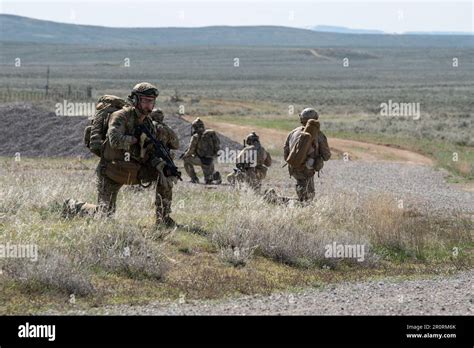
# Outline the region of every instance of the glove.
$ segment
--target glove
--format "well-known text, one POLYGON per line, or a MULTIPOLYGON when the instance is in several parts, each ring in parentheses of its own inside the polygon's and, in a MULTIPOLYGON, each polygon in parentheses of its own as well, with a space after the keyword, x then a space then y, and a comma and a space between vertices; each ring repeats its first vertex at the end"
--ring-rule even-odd
POLYGON ((157 172, 163 173, 163 170, 166 165, 166 162, 164 160, 160 159, 159 158, 157 162, 156 160, 155 168, 159 171, 157 172))
POLYGON ((309 158, 306 162, 305 165, 307 169, 313 169, 314 161, 314 159, 313 158, 309 158))
POLYGON ((100 150, 102 150, 100 146, 99 147, 95 146, 91 146, 90 148, 91 152, 92 152, 99 157, 101 157, 102 151, 100 150))

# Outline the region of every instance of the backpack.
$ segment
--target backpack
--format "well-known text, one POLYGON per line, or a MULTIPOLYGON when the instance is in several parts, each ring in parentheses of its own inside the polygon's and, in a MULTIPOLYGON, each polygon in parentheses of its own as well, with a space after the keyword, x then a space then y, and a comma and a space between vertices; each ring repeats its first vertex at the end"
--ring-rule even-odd
POLYGON ((106 138, 108 127, 108 122, 110 114, 123 108, 127 103, 124 99, 111 95, 104 95, 97 100, 96 107, 96 111, 93 117, 89 119, 91 121, 84 131, 84 145, 93 153, 100 157, 103 143, 106 138))
POLYGON ((217 156, 220 149, 220 141, 215 131, 211 130, 206 130, 202 135, 200 141, 199 147, 199 151, 198 155, 201 157, 213 157, 217 156))
POLYGON ((264 150, 265 152, 265 157, 263 161, 263 165, 267 167, 270 167, 272 164, 272 159, 270 153, 268 151, 264 150))
POLYGON ((309 120, 304 130, 296 134, 296 138, 291 146, 289 155, 286 161, 291 167, 295 168, 300 169, 304 167, 310 150, 312 146, 317 143, 317 139, 319 134, 320 126, 319 122, 315 120, 309 120))

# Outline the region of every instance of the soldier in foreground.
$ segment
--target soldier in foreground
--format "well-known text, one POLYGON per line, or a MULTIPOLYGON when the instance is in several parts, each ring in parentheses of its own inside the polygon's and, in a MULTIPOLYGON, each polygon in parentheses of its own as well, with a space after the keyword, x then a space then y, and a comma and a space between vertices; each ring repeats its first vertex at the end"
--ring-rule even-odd
POLYGON ((260 192, 261 184, 266 175, 268 168, 273 163, 270 155, 260 143, 259 136, 254 132, 253 132, 247 136, 244 142, 245 148, 237 155, 236 165, 237 169, 234 169, 234 173, 229 174, 227 177, 227 181, 232 185, 244 182, 257 192, 260 192))
MULTIPOLYGON (((143 82, 138 84, 133 88, 126 104, 106 117, 104 121, 95 117, 90 134, 90 143, 86 141, 86 145, 98 155, 100 155, 100 161, 96 171, 97 175, 98 205, 81 202, 77 202, 71 199, 66 200, 63 211, 63 216, 68 217, 76 215, 90 215, 99 214, 107 216, 113 215, 116 209, 116 203, 118 192, 122 186, 157 181, 155 206, 156 204, 156 224, 175 225, 174 221, 169 217, 171 201, 171 188, 181 176, 165 148, 161 147, 158 138, 157 129, 149 116, 152 111, 159 93, 157 88, 149 83, 143 82), (100 135, 101 131, 104 135, 100 135)), ((97 106, 98 111, 101 103, 102 97, 97 106)), ((107 96, 113 99, 119 97, 107 96)))
POLYGON ((330 150, 326 136, 320 131, 319 116, 315 110, 311 108, 305 108, 299 115, 302 126, 296 128, 289 133, 284 145, 284 158, 288 165, 289 174, 296 179, 296 191, 298 198, 301 202, 312 200, 315 196, 314 175, 322 169, 324 162, 329 160, 331 156, 330 150))
POLYGON ((214 160, 220 149, 220 142, 215 131, 210 129, 206 130, 203 122, 198 118, 192 122, 192 135, 189 146, 181 158, 183 159, 185 170, 190 177, 192 183, 199 183, 199 179, 196 174, 194 167, 196 165, 202 168, 206 185, 214 183, 221 184, 221 176, 219 172, 214 170, 214 160))

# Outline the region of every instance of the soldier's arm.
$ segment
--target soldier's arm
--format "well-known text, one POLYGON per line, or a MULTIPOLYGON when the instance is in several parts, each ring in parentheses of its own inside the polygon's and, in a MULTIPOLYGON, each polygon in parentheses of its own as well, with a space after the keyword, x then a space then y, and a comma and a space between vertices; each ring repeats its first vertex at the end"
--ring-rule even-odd
POLYGON ((271 156, 269 152, 265 150, 266 154, 265 164, 268 168, 269 167, 272 165, 272 160, 271 156))
POLYGON ((133 144, 135 139, 133 136, 125 134, 126 130, 126 113, 118 111, 111 114, 107 134, 111 147, 117 149, 129 150, 129 147, 133 144))
POLYGON ((320 132, 320 136, 318 138, 319 152, 325 162, 329 160, 331 156, 331 152, 328 144, 327 137, 323 134, 325 133, 320 132))
POLYGON ((292 131, 287 137, 287 138, 284 144, 284 157, 285 161, 286 161, 288 157, 290 152, 290 148, 289 143, 290 137, 292 133, 292 131))
POLYGON ((245 147, 239 152, 236 158, 236 163, 243 163, 245 162, 246 154, 247 150, 248 152, 248 146, 245 147))
POLYGON ((186 152, 185 152, 183 157, 188 157, 196 154, 197 145, 198 143, 198 139, 196 135, 193 135, 191 138, 190 144, 186 152))

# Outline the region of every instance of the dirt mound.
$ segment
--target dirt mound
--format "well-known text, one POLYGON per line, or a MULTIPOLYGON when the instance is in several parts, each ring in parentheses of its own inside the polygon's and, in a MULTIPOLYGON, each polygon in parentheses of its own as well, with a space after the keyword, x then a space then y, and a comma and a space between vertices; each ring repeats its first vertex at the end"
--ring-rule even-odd
MULTIPOLYGON (((88 122, 87 116, 57 116, 54 112, 26 103, 9 103, 0 105, 0 121, 3 125, 4 131, 1 138, 0 156, 14 157, 16 152, 25 157, 89 157, 93 156, 83 144, 83 131, 88 122)), ((178 135, 180 142, 180 151, 184 151, 189 142, 191 126, 189 122, 178 116, 166 116, 165 121, 178 135)), ((222 148, 240 149, 241 145, 219 133, 222 148)))

